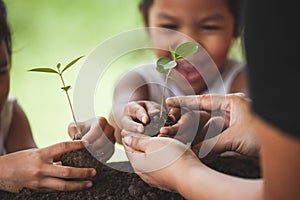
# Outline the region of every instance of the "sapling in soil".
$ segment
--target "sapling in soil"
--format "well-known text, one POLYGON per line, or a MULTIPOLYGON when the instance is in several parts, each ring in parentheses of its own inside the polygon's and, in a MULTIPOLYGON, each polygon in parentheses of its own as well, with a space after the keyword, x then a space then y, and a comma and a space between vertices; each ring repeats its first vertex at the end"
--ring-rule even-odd
POLYGON ((157 60, 156 65, 156 70, 161 73, 165 73, 165 79, 163 87, 163 91, 161 96, 160 113, 152 116, 150 116, 150 120, 151 126, 150 124, 146 126, 145 125, 145 129, 144 133, 147 135, 153 136, 157 136, 159 133, 159 129, 164 126, 169 126, 174 124, 175 122, 169 117, 167 108, 164 103, 165 101, 165 95, 167 87, 168 81, 170 79, 174 79, 171 75, 172 70, 177 66, 177 61, 181 59, 183 59, 194 54, 198 51, 199 45, 195 42, 187 42, 180 44, 175 50, 170 47, 169 50, 172 56, 172 59, 168 57, 162 57, 157 60), (166 110, 165 112, 163 111, 166 110))
POLYGON ((35 68, 28 70, 34 72, 39 72, 53 74, 57 74, 59 77, 62 83, 62 87, 61 88, 66 94, 66 95, 71 112, 74 124, 75 124, 77 131, 77 133, 73 139, 81 139, 82 137, 82 135, 80 129, 78 128, 78 124, 75 117, 74 111, 70 97, 68 92, 71 88, 71 86, 70 85, 66 85, 64 80, 63 77, 63 73, 68 69, 73 66, 76 62, 82 58, 84 56, 80 56, 68 63, 65 67, 61 68, 61 63, 59 63, 56 65, 56 69, 48 68, 35 68))
MULTIPOLYGON (((92 167, 96 168, 97 172, 100 167, 100 163, 98 160, 98 156, 100 157, 94 149, 92 145, 89 145, 85 148, 78 150, 65 153, 61 156, 61 160, 62 164, 67 166, 82 167, 92 167)), ((56 69, 50 68, 34 68, 29 70, 29 71, 34 72, 39 72, 53 74, 57 74, 60 79, 62 83, 62 85, 61 89, 65 92, 71 112, 73 120, 74 123, 77 130, 77 133, 73 139, 74 140, 78 140, 82 139, 82 134, 78 126, 78 124, 75 117, 74 111, 70 97, 68 93, 71 87, 70 85, 66 85, 66 84, 63 77, 64 72, 71 67, 79 60, 84 56, 80 56, 68 63, 66 66, 62 67, 60 62, 56 65, 56 69)), ((97 180, 97 176, 93 178, 97 180)))

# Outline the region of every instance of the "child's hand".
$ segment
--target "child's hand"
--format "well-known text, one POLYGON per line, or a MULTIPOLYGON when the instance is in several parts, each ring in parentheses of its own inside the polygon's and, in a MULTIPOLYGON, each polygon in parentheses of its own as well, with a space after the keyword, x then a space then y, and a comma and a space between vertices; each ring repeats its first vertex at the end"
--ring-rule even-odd
POLYGON ((77 168, 56 164, 54 163, 60 161, 60 157, 63 153, 84 148, 84 145, 82 141, 70 141, 68 142, 64 142, 52 145, 46 148, 25 150, 5 155, 0 157, 1 166, 0 185, 0 189, 12 192, 18 192, 23 188, 28 188, 45 191, 54 190, 62 191, 79 190, 90 187, 92 186, 92 182, 88 180, 82 180, 78 181, 72 180, 68 181, 68 179, 76 179, 74 178, 83 179, 91 178, 96 174, 96 170, 91 168, 77 168))
MULTIPOLYGON (((114 129, 108 122, 104 117, 97 117, 87 121, 78 123, 78 127, 80 130, 83 137, 82 139, 87 140, 90 145, 94 148, 98 155, 101 159, 101 161, 106 161, 113 155, 114 151, 114 146, 115 140, 114 133, 114 129)), ((77 134, 77 130, 74 124, 70 124, 72 125, 69 125, 68 130, 69 136, 73 139, 76 134, 77 134)))
POLYGON ((122 126, 122 128, 126 130, 131 132, 142 133, 144 132, 144 125, 150 122, 149 115, 151 115, 157 113, 160 111, 160 105, 157 103, 153 101, 132 101, 125 105, 123 116, 121 120, 122 126))

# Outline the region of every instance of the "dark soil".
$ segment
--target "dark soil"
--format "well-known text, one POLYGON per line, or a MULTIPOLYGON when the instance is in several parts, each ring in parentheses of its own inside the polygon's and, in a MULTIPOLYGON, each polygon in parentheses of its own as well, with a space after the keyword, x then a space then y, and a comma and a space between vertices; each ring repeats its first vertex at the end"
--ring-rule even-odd
POLYGON ((171 126, 175 124, 177 122, 174 122, 172 118, 164 113, 163 112, 162 117, 160 117, 160 113, 156 113, 156 114, 152 116, 150 114, 150 119, 149 123, 144 126, 145 127, 144 134, 149 135, 147 136, 152 136, 152 137, 156 136, 160 133, 159 131, 161 127, 166 126, 171 126))
MULTIPOLYGON (((97 171, 97 175, 94 179, 94 187, 85 190, 70 192, 64 192, 58 191, 54 192, 40 193, 30 189, 25 188, 21 192, 16 194, 3 191, 0 191, 0 199, 7 200, 19 199, 26 200, 50 200, 54 199, 73 200, 91 199, 112 200, 135 200, 139 199, 146 200, 157 200, 161 199, 180 200, 184 199, 182 196, 176 193, 164 191, 150 186, 141 180, 136 174, 132 173, 132 169, 129 162, 120 162, 108 163, 106 166, 90 155, 89 150, 83 149, 65 154, 62 158, 63 165, 68 165, 82 167, 95 167, 97 171)), ((239 177, 250 178, 260 178, 260 170, 259 163, 257 159, 238 156, 223 157, 219 156, 216 156, 207 160, 203 160, 205 164, 219 171, 239 177)))

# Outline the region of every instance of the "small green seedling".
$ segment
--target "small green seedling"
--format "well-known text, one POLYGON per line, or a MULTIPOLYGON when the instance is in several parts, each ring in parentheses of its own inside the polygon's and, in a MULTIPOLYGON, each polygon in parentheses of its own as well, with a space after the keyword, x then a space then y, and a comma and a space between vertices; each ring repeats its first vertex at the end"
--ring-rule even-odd
POLYGON ((67 97, 68 103, 70 107, 73 119, 73 121, 77 130, 77 133, 74 139, 81 139, 82 135, 77 123, 75 116, 74 111, 70 98, 68 91, 69 91, 71 87, 70 85, 66 85, 64 80, 63 77, 63 73, 72 66, 79 60, 84 56, 80 56, 68 63, 65 67, 61 68, 61 63, 59 63, 56 65, 56 69, 48 68, 34 68, 27 71, 37 72, 41 72, 45 73, 56 74, 60 77, 63 87, 60 88, 65 92, 67 97))
POLYGON ((170 75, 172 71, 172 69, 176 67, 177 65, 177 61, 180 59, 190 56, 194 54, 198 51, 199 45, 195 42, 187 42, 180 44, 175 50, 170 47, 169 50, 173 58, 173 59, 166 57, 162 57, 157 60, 156 65, 156 69, 158 72, 166 74, 165 80, 163 88, 163 92, 161 98, 160 119, 162 116, 164 106, 166 87, 167 87, 168 79, 172 78, 170 75))

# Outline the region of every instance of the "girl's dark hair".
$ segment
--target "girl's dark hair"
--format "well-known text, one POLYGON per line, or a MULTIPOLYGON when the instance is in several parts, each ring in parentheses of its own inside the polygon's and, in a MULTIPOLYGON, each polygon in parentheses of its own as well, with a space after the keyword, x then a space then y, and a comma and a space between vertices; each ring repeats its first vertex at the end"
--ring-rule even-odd
POLYGON ((151 6, 154 0, 141 0, 139 6, 141 12, 143 17, 145 26, 146 26, 150 25, 147 23, 149 22, 148 19, 150 6, 151 6))
POLYGON ((4 0, 0 0, 0 41, 4 41, 7 48, 8 54, 10 58, 11 56, 11 34, 9 26, 7 22, 7 16, 6 7, 3 1, 4 0))
MULTIPOLYGON (((229 10, 232 14, 235 20, 234 31, 234 33, 236 37, 240 35, 241 30, 243 27, 243 17, 245 0, 227 0, 228 6, 229 6, 229 10)), ((148 22, 149 10, 154 1, 155 0, 141 0, 139 6, 141 13, 142 13, 145 25, 148 26, 148 22)))

